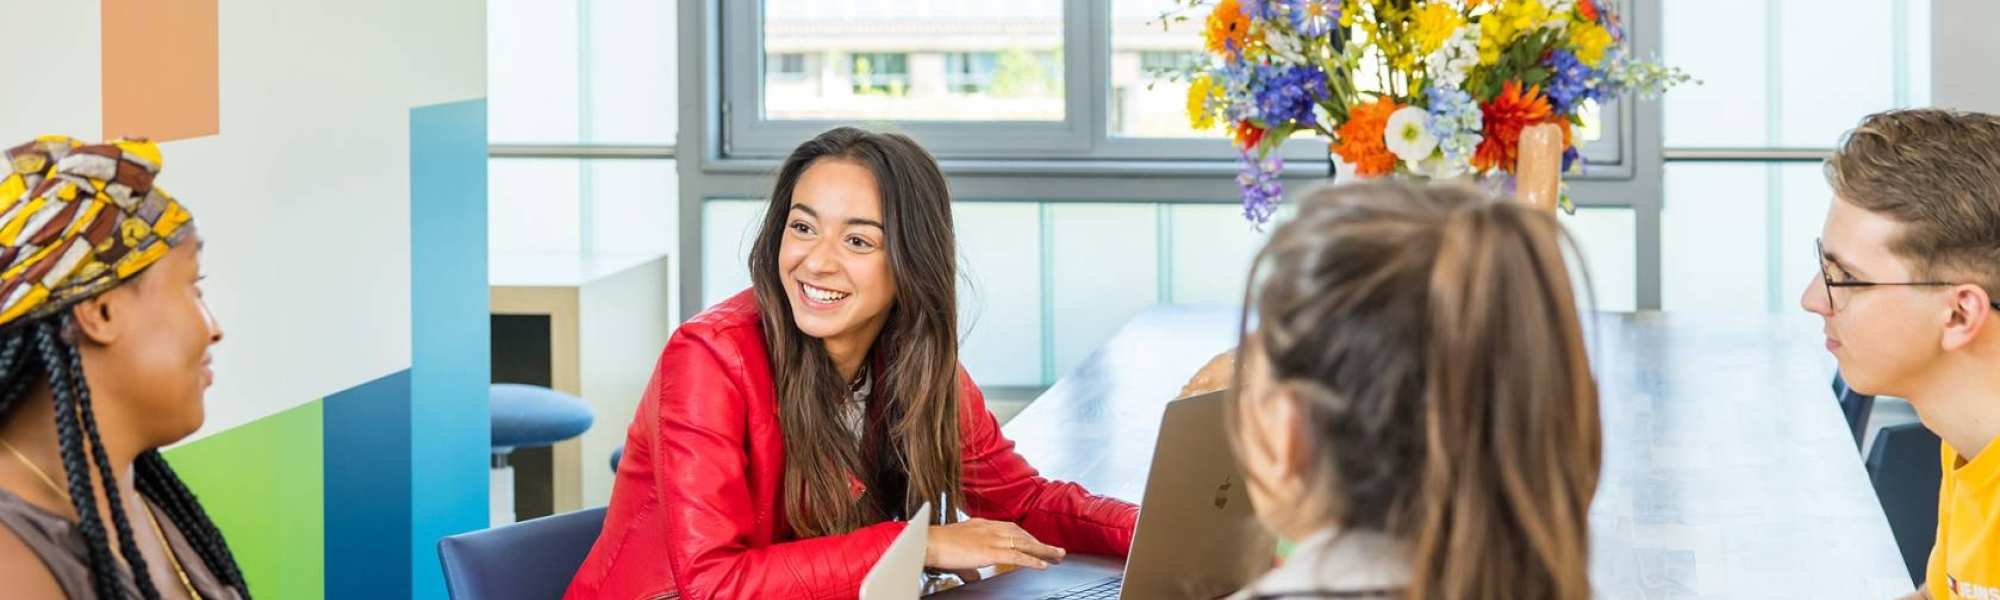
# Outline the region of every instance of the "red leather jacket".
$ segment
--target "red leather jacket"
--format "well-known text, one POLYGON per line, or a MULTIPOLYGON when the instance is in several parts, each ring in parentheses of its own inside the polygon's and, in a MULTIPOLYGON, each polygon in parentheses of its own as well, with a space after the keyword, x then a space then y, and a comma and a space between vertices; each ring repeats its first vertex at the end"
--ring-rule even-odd
MULTIPOLYGON (((631 426, 602 532, 568 588, 566 598, 626 599, 853 598, 864 575, 905 525, 891 520, 839 535, 797 540, 784 520, 782 481, 783 444, 773 383, 754 295, 745 291, 684 323, 667 344, 631 426)), ((982 394, 960 368, 963 510, 974 517, 1017 523, 1037 539, 1073 552, 1125 556, 1129 551, 1138 507, 1118 500, 1091 495, 1078 485, 1042 479, 1013 449, 984 403, 982 394)))

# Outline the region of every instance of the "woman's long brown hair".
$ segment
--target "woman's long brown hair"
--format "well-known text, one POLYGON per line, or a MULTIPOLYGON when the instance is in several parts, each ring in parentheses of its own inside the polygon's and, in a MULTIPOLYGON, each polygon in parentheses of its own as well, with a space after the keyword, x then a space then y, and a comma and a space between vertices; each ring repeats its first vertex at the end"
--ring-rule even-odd
POLYGON ((1325 188, 1305 196, 1295 219, 1278 228, 1255 263, 1245 307, 1254 307, 1257 325, 1244 335, 1244 348, 1269 367, 1270 381, 1296 397, 1314 464, 1304 476, 1310 509, 1290 511, 1300 522, 1329 523, 1345 531, 1377 531, 1408 543, 1412 568, 1406 598, 1458 600, 1476 598, 1585 600, 1590 597, 1587 512, 1598 482, 1602 445, 1598 398, 1563 250, 1567 235, 1552 215, 1463 186, 1430 186, 1388 182, 1325 188))
POLYGON ((760 231, 750 253, 749 266, 771 362, 785 450, 783 472, 785 514, 793 531, 802 538, 841 533, 894 516, 877 494, 902 488, 902 499, 886 501, 909 515, 924 501, 935 504, 934 523, 955 522, 961 494, 955 243, 948 187, 933 158, 909 137, 844 127, 830 130, 799 146, 782 165, 760 231), (841 423, 840 408, 850 392, 820 340, 804 334, 796 325, 778 266, 779 249, 797 181, 810 166, 824 160, 850 161, 871 171, 882 206, 888 262, 896 287, 887 323, 870 349, 873 378, 871 420, 887 427, 870 426, 870 449, 902 485, 875 480, 880 471, 841 423), (850 475, 868 484, 868 493, 858 498, 851 492, 850 475))

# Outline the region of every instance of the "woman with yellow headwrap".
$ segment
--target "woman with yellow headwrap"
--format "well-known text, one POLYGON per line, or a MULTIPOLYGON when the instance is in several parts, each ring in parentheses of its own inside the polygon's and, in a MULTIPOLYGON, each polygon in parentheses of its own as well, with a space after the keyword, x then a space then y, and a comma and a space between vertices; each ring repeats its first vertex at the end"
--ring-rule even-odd
POLYGON ((0 577, 10 597, 128 598, 248 598, 247 586, 221 534, 157 450, 195 432, 203 421, 202 397, 213 379, 207 350, 223 336, 200 295, 199 237, 187 210, 152 182, 162 165, 158 149, 151 142, 124 140, 90 146, 65 137, 46 136, 4 151, 8 172, 0 182, 0 577))

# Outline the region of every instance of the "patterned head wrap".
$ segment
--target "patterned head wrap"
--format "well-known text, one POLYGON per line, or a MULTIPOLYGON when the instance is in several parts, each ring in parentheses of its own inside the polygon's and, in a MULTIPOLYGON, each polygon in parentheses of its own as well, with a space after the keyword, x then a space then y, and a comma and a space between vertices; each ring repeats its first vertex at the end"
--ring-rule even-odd
POLYGON ((152 185, 162 162, 157 146, 147 140, 120 140, 92 146, 64 136, 44 136, 4 151, 10 170, 0 182, 0 265, 0 327, 51 314, 76 301, 113 288, 164 257, 170 249, 192 237, 191 215, 163 190, 152 185))

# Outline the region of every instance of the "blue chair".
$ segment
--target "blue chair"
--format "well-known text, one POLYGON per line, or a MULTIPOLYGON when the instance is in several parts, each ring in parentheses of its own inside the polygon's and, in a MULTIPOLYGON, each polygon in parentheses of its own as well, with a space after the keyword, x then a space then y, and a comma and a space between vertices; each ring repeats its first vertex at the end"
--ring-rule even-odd
POLYGON ((594 412, 582 399, 544 387, 518 384, 493 384, 489 391, 491 422, 491 462, 493 470, 489 522, 495 525, 514 522, 516 516, 513 495, 513 472, 507 461, 508 456, 514 449, 547 446, 578 436, 590 428, 594 421, 594 412))
POLYGON ((594 421, 594 412, 582 399, 544 387, 518 384, 493 384, 490 389, 492 439, 491 444, 496 452, 505 452, 515 448, 547 446, 572 438, 588 430, 594 421))
POLYGON ((544 600, 561 597, 601 531, 607 508, 600 507, 545 517, 489 529, 445 537, 437 545, 449 596, 456 600, 544 600))
POLYGON ((1832 384, 1833 391, 1852 434, 1858 452, 1861 448, 1868 425, 1871 412, 1876 400, 1875 396, 1858 392, 1849 387, 1840 374, 1836 372, 1832 384))
POLYGON ((610 455, 610 469, 614 474, 618 472, 621 460, 624 453, 625 446, 621 445, 610 455))
POLYGON ((1913 583, 1921 584, 1925 577, 1925 570, 1936 535, 1938 495, 1941 478, 1940 443, 1937 437, 1916 422, 1885 427, 1878 432, 1866 463, 1866 468, 1913 583))

